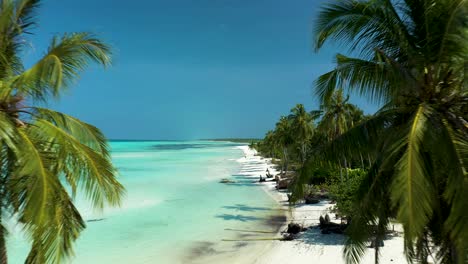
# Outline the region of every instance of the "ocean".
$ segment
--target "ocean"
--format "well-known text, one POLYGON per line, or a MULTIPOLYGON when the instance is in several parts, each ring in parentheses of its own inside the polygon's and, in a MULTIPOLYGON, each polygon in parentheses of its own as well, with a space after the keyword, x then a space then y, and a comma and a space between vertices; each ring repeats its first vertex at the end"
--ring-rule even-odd
MULTIPOLYGON (((274 230, 275 227, 268 224, 273 219, 280 214, 277 203, 251 179, 238 175, 242 165, 239 161, 244 155, 238 144, 226 142, 198 141, 112 141, 111 145, 113 162, 119 171, 119 180, 125 186, 127 193, 120 208, 108 208, 103 212, 95 212, 84 199, 78 197, 76 201, 77 206, 87 222, 87 227, 75 244, 75 257, 66 262, 83 264, 94 263, 191 263, 213 255, 236 252, 242 247, 248 246, 248 243, 224 242, 223 239, 238 239, 245 236, 234 230, 274 230), (237 181, 232 184, 223 184, 218 182, 223 178, 229 178, 237 181)), ((21 226, 10 224, 11 234, 7 240, 9 263, 24 263, 29 246, 21 232, 21 226)))

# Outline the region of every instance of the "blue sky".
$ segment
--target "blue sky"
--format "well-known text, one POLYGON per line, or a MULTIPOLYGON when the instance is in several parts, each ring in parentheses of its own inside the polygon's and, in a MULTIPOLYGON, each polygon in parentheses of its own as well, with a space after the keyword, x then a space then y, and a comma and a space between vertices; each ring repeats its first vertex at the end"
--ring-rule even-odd
MULTIPOLYGON (((312 37, 313 23, 322 1, 314 0, 138 0, 131 1, 100 0, 44 0, 39 13, 40 25, 30 39, 32 48, 25 53, 25 62, 29 65, 44 53, 52 36, 66 32, 81 31, 93 31, 114 47, 114 65, 106 71, 94 66, 84 73, 79 82, 58 102, 52 102, 49 106, 82 119, 99 127, 110 139, 186 139, 232 137, 260 137, 275 124, 280 115, 285 115, 297 103, 302 103, 310 110, 317 108, 319 104, 313 94, 313 80, 333 67, 332 59, 338 51, 330 45, 315 54, 312 49, 312 37)), ((374 112, 377 108, 353 96, 352 101, 369 113, 374 112)))

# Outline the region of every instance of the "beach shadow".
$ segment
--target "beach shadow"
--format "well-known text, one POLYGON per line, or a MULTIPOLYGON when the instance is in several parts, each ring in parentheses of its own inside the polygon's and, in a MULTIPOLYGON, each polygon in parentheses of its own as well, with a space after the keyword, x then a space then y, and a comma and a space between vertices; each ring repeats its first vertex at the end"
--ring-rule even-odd
POLYGON ((281 214, 277 215, 272 215, 265 219, 265 224, 271 226, 278 227, 283 225, 287 220, 287 216, 284 214, 281 214))
POLYGON ((107 218, 95 218, 97 219, 91 219, 85 221, 87 222, 99 222, 104 220, 107 218))
MULTIPOLYGON (((310 210, 313 210, 317 208, 323 208, 325 204, 326 205, 333 205, 326 201, 320 201, 319 203, 315 204, 306 204, 302 201, 301 201, 294 204, 291 204, 291 207, 298 209, 305 207, 308 208, 313 208, 310 210)), ((322 212, 325 214, 325 213, 332 214, 331 212, 331 208, 326 209, 320 210, 322 212)))
POLYGON ((284 214, 279 214, 277 215, 271 215, 265 219, 264 220, 264 224, 277 232, 281 231, 281 229, 287 221, 287 216, 284 214))
POLYGON ((300 236, 297 240, 307 244, 314 245, 344 245, 345 240, 345 236, 341 234, 322 234, 320 229, 317 227, 312 227, 314 228, 310 228, 300 236))
POLYGON ((234 177, 239 177, 243 178, 251 176, 256 176, 253 174, 232 174, 234 175, 230 175, 234 177))
POLYGON ((249 173, 254 172, 263 172, 266 170, 262 169, 255 169, 251 168, 253 169, 247 168, 246 169, 242 169, 242 171, 249 172, 249 173))
MULTIPOLYGON (((320 229, 317 225, 313 227, 310 227, 307 231, 300 235, 296 240, 311 245, 345 245, 345 235, 341 234, 322 234, 320 229)), ((403 236, 397 232, 387 233, 383 241, 388 241, 403 236)), ((369 248, 371 244, 371 241, 367 241, 366 246, 369 248)))
POLYGON ((253 171, 265 171, 266 173, 266 169, 260 168, 259 169, 258 165, 254 165, 252 166, 244 166, 240 169, 244 171, 250 170, 253 171))
POLYGON ((226 209, 230 209, 238 211, 252 212, 255 211, 266 211, 271 210, 271 208, 265 207, 260 207, 250 206, 242 204, 234 204, 236 205, 228 206, 222 206, 222 208, 226 209))
POLYGON ((248 181, 238 181, 234 183, 228 183, 225 185, 234 186, 242 186, 251 187, 258 186, 258 183, 255 181, 250 180, 248 181))
POLYGON ((193 263, 191 262, 200 258, 212 255, 223 253, 223 251, 219 251, 215 249, 215 243, 206 241, 197 241, 199 242, 195 242, 193 246, 189 249, 184 257, 183 256, 184 262, 182 263, 193 263))
POLYGON ((259 236, 258 234, 248 233, 241 233, 236 235, 237 239, 242 240, 258 238, 259 236))
POLYGON ((247 242, 239 242, 235 244, 234 247, 235 248, 237 249, 245 247, 249 245, 247 242))
POLYGON ((222 215, 217 215, 214 217, 219 218, 220 218, 227 221, 238 221, 243 222, 252 221, 256 221, 263 220, 263 218, 256 217, 252 216, 238 215, 240 214, 235 215, 231 214, 220 214, 222 215))

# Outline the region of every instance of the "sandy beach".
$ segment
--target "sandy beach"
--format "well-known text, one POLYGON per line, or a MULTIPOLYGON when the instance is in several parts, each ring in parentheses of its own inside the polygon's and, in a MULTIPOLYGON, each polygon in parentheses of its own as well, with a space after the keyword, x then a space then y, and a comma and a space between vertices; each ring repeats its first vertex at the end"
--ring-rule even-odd
MULTIPOLYGON (((236 258, 232 263, 273 264, 296 263, 294 264, 311 263, 345 263, 342 256, 342 252, 344 247, 344 237, 341 235, 333 234, 323 235, 318 228, 310 228, 301 234, 299 238, 292 241, 273 241, 257 242, 254 250, 255 254, 249 254, 240 259, 236 258), (263 242, 263 246, 257 245, 263 242)), ((279 230, 282 231, 286 230, 287 223, 292 222, 302 224, 307 227, 318 224, 320 215, 325 215, 329 210, 332 205, 328 201, 323 201, 318 204, 310 205, 300 204, 292 206, 288 205, 286 192, 277 191, 275 187, 276 182, 267 182, 262 184, 265 190, 282 208, 286 212, 287 220, 279 230)), ((238 161, 242 163, 242 168, 241 172, 247 175, 253 179, 258 179, 260 175, 264 176, 267 168, 273 176, 279 173, 273 167, 270 159, 266 159, 256 155, 256 151, 251 149, 247 146, 242 146, 241 148, 246 156, 238 161)), ((403 252, 403 240, 400 234, 396 236, 388 237, 384 242, 384 246, 381 250, 380 263, 406 263, 406 259, 403 252)), ((374 251, 370 248, 360 263, 374 263, 374 251)), ((395 225, 395 230, 401 230, 400 225, 395 225)), ((280 232, 276 235, 280 237, 280 232)))

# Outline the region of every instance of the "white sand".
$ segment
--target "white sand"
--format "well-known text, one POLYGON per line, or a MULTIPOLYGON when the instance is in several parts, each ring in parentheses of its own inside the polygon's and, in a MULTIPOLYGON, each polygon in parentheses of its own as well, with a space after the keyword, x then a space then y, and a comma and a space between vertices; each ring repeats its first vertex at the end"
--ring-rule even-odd
MULTIPOLYGON (((261 250, 257 247, 254 253, 232 262, 228 261, 226 263, 280 264, 291 263, 297 264, 308 263, 345 263, 342 256, 343 247, 343 236, 335 234, 322 235, 318 228, 312 228, 303 233, 298 239, 291 241, 284 241, 260 242, 261 243, 269 243, 261 250)), ((288 206, 286 193, 277 191, 274 182, 261 183, 265 186, 265 190, 286 210, 290 209, 289 220, 307 226, 319 224, 318 218, 326 213, 331 206, 328 202, 323 202, 313 205, 306 205, 302 204, 291 207, 288 206)), ((251 149, 247 145, 241 147, 246 156, 238 161, 244 164, 241 173, 249 174, 254 178, 258 179, 260 174, 265 176, 265 172, 268 167, 271 174, 275 175, 278 173, 273 167, 270 159, 265 159, 256 155, 256 151, 251 149)), ((403 240, 401 236, 385 239, 383 248, 381 248, 380 263, 407 263, 403 251, 403 240)), ((360 263, 374 263, 374 251, 370 248, 360 263)), ((395 229, 402 229, 396 225, 395 229)))

